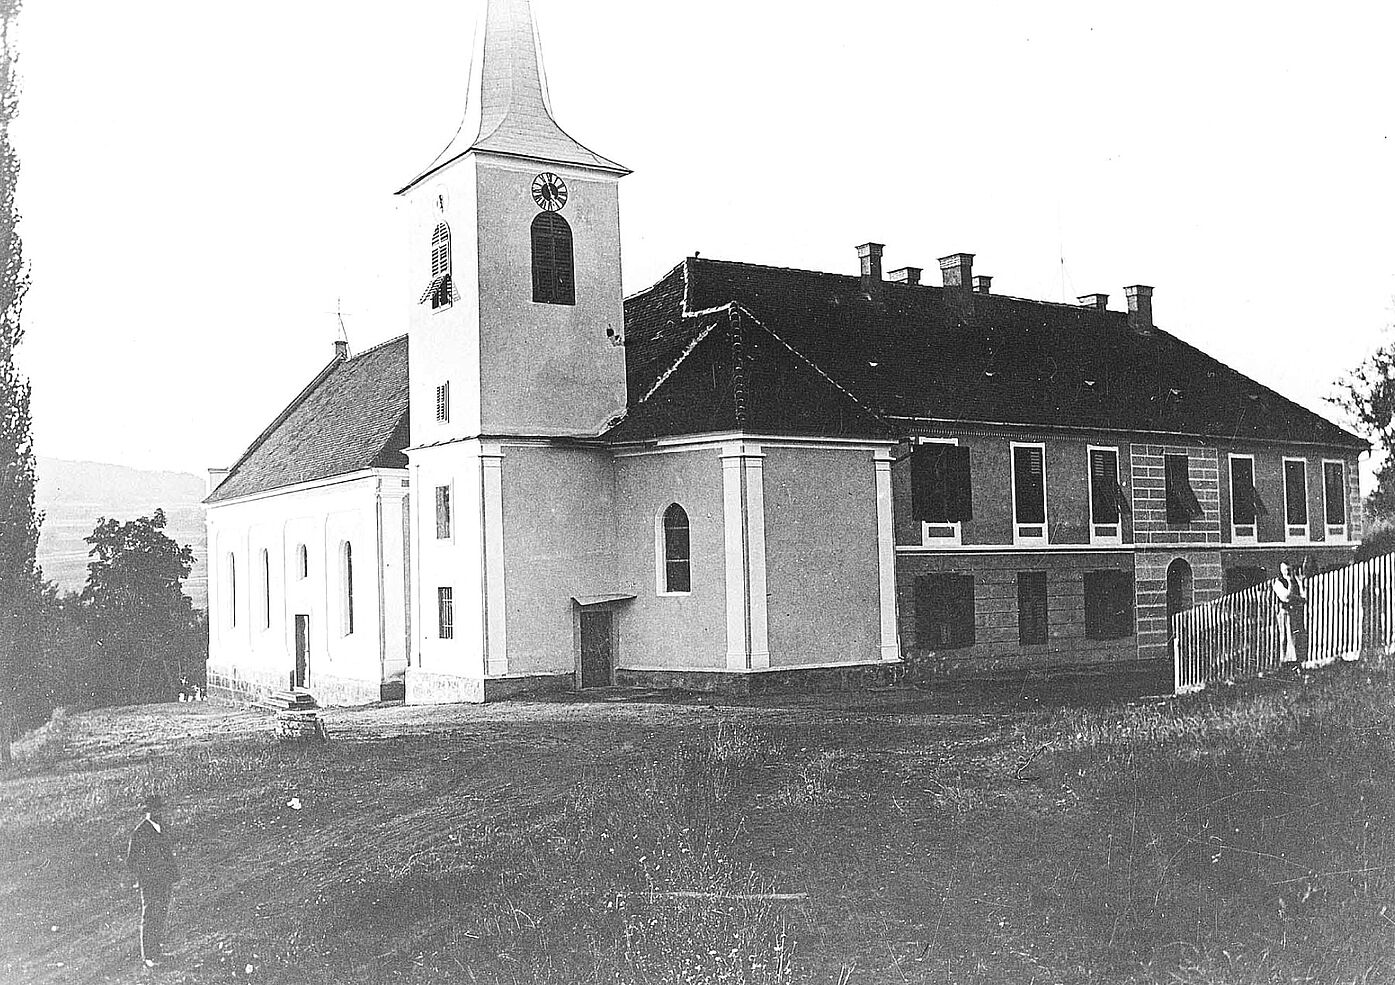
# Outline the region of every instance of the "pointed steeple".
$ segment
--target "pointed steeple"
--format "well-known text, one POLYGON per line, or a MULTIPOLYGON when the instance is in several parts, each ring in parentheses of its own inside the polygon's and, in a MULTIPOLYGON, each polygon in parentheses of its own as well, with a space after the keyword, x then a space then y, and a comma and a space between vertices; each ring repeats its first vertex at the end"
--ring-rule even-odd
POLYGON ((486 0, 482 28, 477 24, 465 116, 453 140, 429 167, 400 190, 404 192, 423 179, 472 150, 522 157, 548 163, 571 164, 628 174, 626 168, 586 148, 561 129, 552 116, 530 0, 486 0))

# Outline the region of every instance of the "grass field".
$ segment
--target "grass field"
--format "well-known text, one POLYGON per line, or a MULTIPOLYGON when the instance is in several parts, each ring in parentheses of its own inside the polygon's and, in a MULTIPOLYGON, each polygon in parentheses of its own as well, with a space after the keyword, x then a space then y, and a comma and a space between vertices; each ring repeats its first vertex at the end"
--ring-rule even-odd
POLYGON ((946 697, 894 694, 814 698, 778 708, 632 699, 327 711, 331 742, 322 746, 277 742, 269 717, 210 704, 141 707, 59 717, 19 746, 20 766, 0 780, 0 980, 19 983, 175 982, 828 983, 1395 982, 1395 701, 1386 671, 1344 666, 1306 683, 1262 683, 1178 701, 1063 708, 955 705, 946 697), (135 958, 135 898, 121 860, 141 793, 159 790, 184 873, 171 914, 172 966, 147 973, 135 958))

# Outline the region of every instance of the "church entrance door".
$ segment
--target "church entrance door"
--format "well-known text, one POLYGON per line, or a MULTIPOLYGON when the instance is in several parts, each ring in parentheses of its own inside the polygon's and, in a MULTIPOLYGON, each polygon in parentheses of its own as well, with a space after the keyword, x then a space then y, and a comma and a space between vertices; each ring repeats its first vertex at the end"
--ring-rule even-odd
POLYGON ((304 688, 308 686, 309 659, 309 616, 297 614, 295 618, 295 667, 292 684, 293 688, 304 688))
POLYGON ((611 686, 613 657, 612 612, 604 610, 584 611, 580 615, 580 662, 580 684, 582 688, 611 686))

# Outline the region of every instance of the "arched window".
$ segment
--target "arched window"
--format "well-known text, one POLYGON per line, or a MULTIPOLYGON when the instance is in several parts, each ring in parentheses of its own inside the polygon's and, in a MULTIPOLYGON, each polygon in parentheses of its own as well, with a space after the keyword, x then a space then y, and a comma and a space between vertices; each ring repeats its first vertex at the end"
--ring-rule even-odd
POLYGON ((268 549, 263 549, 260 556, 261 564, 261 570, 260 575, 263 589, 261 601, 262 629, 269 629, 271 625, 271 574, 269 553, 268 549))
POLYGON ((450 230, 446 223, 439 223, 433 232, 430 257, 431 279, 420 299, 420 303, 430 302, 433 310, 449 306, 454 298, 454 290, 452 282, 450 230))
POLYGON ((571 229, 566 220, 556 213, 543 212, 536 217, 532 225, 533 301, 540 303, 575 305, 573 237, 571 229))
POLYGON ((305 544, 300 544, 297 549, 297 566, 298 578, 302 580, 308 578, 308 550, 305 544))
POLYGON ((682 507, 676 503, 669 506, 663 515, 661 532, 663 564, 662 575, 662 591, 667 594, 685 594, 691 592, 690 531, 688 515, 682 507))
POLYGON ((352 547, 347 541, 342 544, 340 555, 341 579, 341 626, 343 635, 351 635, 354 631, 354 593, 352 547))

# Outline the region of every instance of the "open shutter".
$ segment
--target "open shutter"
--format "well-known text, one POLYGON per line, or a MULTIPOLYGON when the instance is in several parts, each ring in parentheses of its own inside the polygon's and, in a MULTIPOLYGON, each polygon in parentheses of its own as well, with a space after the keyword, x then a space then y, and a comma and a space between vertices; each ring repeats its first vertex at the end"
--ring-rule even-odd
POLYGON ((921 522, 938 523, 948 522, 947 469, 947 454, 954 446, 937 443, 927 443, 916 446, 911 455, 912 483, 912 505, 914 517, 921 522))
POLYGON ((1202 516, 1203 511, 1190 484, 1188 470, 1188 456, 1180 454, 1174 455, 1170 454, 1165 456, 1166 517, 1168 523, 1184 523, 1202 516))
POLYGON ((966 521, 973 519, 971 474, 970 469, 970 453, 968 447, 956 446, 945 446, 949 449, 946 460, 946 483, 947 521, 966 521))

